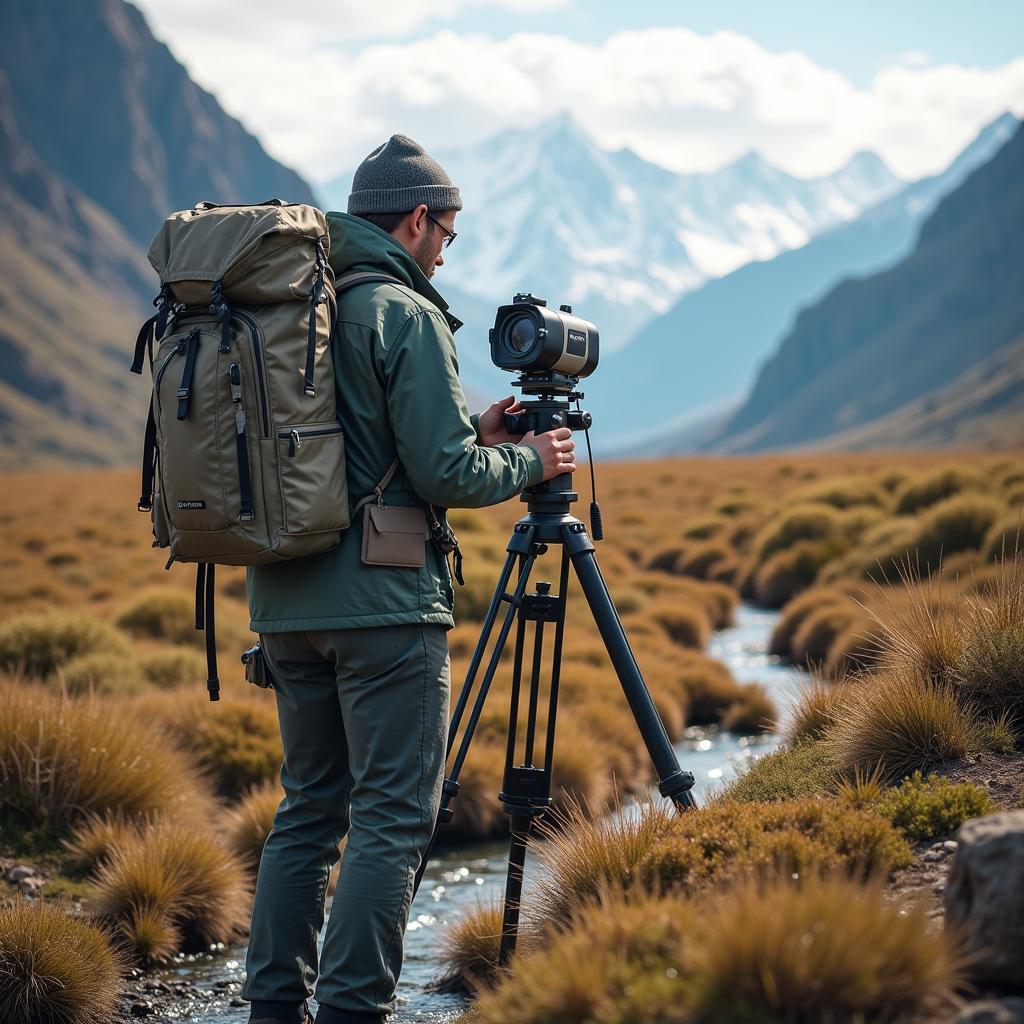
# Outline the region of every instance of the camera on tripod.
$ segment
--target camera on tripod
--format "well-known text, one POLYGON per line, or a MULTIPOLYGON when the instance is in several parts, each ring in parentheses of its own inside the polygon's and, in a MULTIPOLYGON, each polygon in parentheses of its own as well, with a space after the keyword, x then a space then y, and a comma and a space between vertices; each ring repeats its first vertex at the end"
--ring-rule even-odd
POLYGON ((573 315, 571 305, 561 305, 557 311, 548 308, 546 300, 527 293, 516 293, 511 304, 498 307, 494 326, 489 333, 492 362, 500 368, 532 377, 544 377, 554 384, 565 378, 558 390, 571 389, 578 380, 591 374, 597 368, 599 353, 599 333, 595 324, 573 315))

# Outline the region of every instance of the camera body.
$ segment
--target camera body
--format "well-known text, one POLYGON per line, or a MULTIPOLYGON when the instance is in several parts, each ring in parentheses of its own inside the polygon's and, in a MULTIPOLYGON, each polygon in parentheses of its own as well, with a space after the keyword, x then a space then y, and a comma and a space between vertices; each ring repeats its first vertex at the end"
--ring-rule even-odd
POLYGON ((549 308, 545 300, 528 293, 517 293, 512 303, 498 308, 494 325, 489 332, 492 362, 501 369, 524 374, 542 373, 562 375, 577 379, 588 376, 597 368, 599 354, 599 333, 595 324, 573 315, 570 305, 561 305, 557 311, 549 308))

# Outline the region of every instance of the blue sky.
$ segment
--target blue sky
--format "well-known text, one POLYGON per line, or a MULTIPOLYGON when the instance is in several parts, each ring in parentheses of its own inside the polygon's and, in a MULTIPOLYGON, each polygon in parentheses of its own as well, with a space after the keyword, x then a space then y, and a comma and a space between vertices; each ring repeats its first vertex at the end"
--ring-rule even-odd
POLYGON ((752 150, 791 173, 808 177, 834 172, 859 150, 874 151, 905 180, 940 171, 982 128, 1007 110, 1024 116, 1024 2, 925 3, 921 0, 849 3, 657 2, 640 3, 570 0, 392 0, 305 0, 282 15, 279 0, 246 0, 244 17, 239 19, 239 0, 134 0, 188 71, 280 159, 318 183, 340 175, 396 130, 411 135, 430 149, 468 148, 505 129, 536 124, 558 112, 567 111, 600 147, 629 147, 650 161, 686 173, 711 171, 752 150))

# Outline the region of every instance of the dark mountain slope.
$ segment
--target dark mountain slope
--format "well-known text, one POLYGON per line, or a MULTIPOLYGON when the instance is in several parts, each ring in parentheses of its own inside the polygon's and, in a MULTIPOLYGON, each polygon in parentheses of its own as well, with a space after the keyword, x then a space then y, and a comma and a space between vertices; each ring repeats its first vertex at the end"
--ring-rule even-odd
POLYGON ((140 11, 121 0, 34 0, 7 6, 0 41, 0 63, 10 79, 12 107, 25 140, 51 169, 117 218, 133 238, 146 247, 168 211, 190 207, 201 199, 224 202, 254 202, 278 195, 293 201, 313 202, 311 190, 298 175, 270 158, 256 139, 221 109, 215 98, 195 85, 164 44, 153 38, 140 11))
POLYGON ((1020 130, 993 158, 944 199, 923 226, 915 251, 893 269, 865 279, 844 282, 815 307, 804 311, 776 354, 765 366, 750 397, 711 448, 720 451, 745 451, 803 444, 868 423, 946 385, 1024 332, 1024 130, 1020 130))
POLYGON ((1011 136, 1019 123, 1009 113, 987 127, 941 174, 913 183, 850 222, 813 238, 808 244, 765 261, 754 261, 685 295, 669 311, 646 326, 624 350, 607 358, 591 386, 592 406, 602 414, 602 424, 623 437, 649 433, 675 420, 705 416, 725 404, 734 405, 753 385, 759 367, 792 328, 799 308, 819 301, 844 278, 873 273, 896 263, 911 251, 921 224, 940 200, 993 155, 1011 136), (626 394, 644 397, 644 406, 622 400, 626 394))

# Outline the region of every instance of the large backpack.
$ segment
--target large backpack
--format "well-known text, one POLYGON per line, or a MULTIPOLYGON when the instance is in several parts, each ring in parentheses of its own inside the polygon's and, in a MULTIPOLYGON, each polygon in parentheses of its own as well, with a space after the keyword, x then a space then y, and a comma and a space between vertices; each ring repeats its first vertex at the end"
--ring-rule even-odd
MULTIPOLYGON (((271 201, 253 206, 218 206, 209 202, 169 216, 151 244, 148 258, 162 281, 155 314, 140 328, 131 371, 141 374, 148 356, 154 381, 144 445, 140 510, 151 513, 155 547, 171 549, 167 567, 174 561, 198 563, 196 590, 196 629, 207 629, 208 689, 213 700, 218 698, 213 612, 214 564, 255 565, 319 553, 336 546, 350 518, 342 427, 337 416, 330 338, 336 308, 335 283, 328 261, 329 239, 325 216, 312 206, 271 201)), ((384 274, 350 274, 337 283, 340 288, 372 280, 394 281, 384 274)))

